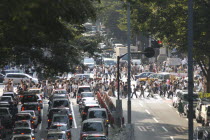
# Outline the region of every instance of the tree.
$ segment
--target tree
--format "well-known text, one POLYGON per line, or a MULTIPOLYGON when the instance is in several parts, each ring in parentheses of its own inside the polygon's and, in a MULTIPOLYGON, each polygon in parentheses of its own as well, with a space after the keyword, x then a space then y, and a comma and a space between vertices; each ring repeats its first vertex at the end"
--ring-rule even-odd
POLYGON ((2 64, 6 61, 12 61, 27 57, 31 58, 33 62, 39 63, 42 67, 46 68, 50 72, 55 73, 58 71, 62 72, 70 69, 69 64, 73 66, 74 64, 78 64, 77 58, 79 58, 80 51, 84 51, 82 47, 79 47, 71 42, 77 41, 82 32, 85 32, 79 27, 89 19, 95 20, 96 15, 95 11, 94 2, 90 0, 58 0, 54 1, 48 0, 14 0, 2 0, 0 3, 0 43, 1 55, 0 64, 2 64), (50 52, 50 56, 46 57, 45 55, 46 51, 50 52))
MULTIPOLYGON (((187 16, 188 18, 187 11, 187 0, 169 0, 165 1, 159 0, 139 0, 134 3, 136 4, 131 5, 132 13, 131 18, 132 16, 132 27, 137 31, 141 31, 146 32, 159 38, 166 43, 169 43, 174 46, 177 46, 177 49, 181 52, 187 52, 187 16)), ((208 28, 210 20, 208 13, 210 12, 210 2, 203 0, 196 0, 194 3, 194 28, 193 26, 194 34, 194 49, 193 47, 194 55, 194 59, 201 67, 205 77, 207 81, 207 92, 210 92, 210 47, 210 28, 208 28)))

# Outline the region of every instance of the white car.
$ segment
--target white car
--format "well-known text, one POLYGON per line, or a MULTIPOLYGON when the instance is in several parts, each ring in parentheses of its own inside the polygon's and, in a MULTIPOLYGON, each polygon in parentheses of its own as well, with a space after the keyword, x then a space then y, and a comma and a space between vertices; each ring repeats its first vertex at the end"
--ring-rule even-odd
POLYGON ((4 84, 8 83, 9 79, 11 79, 9 80, 13 79, 13 83, 16 84, 21 83, 21 79, 23 81, 30 81, 30 78, 35 84, 39 84, 37 83, 39 82, 37 78, 33 78, 33 77, 27 74, 23 73, 7 73, 4 78, 3 84, 4 82, 4 84))

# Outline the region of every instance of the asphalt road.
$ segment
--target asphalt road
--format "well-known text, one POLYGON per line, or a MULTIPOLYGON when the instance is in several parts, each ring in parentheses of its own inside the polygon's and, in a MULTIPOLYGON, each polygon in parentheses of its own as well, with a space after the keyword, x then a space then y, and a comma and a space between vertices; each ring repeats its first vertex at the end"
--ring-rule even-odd
MULTIPOLYGON (((135 129, 134 127, 135 133, 134 131, 135 139, 137 140, 141 139, 142 140, 187 140, 188 138, 188 119, 184 116, 180 116, 176 108, 173 108, 172 104, 172 100, 164 97, 160 97, 159 95, 155 95, 154 98, 150 97, 146 98, 140 98, 136 99, 135 96, 132 100, 131 98, 132 110, 131 119, 133 124, 134 124, 135 129)), ((127 99, 122 99, 123 113, 123 114, 125 118, 125 122, 127 122, 127 99)), ((194 122, 194 127, 198 126, 202 126, 200 124, 196 123, 195 119, 194 122)), ((112 98, 115 104, 115 102, 116 98, 112 98)), ((145 93, 146 95, 149 93, 145 93)))

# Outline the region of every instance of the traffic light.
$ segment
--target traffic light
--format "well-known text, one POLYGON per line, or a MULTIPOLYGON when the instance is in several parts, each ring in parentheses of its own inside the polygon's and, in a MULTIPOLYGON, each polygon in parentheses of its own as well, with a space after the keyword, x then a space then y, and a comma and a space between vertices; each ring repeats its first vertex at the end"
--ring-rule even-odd
POLYGON ((151 47, 154 48, 159 48, 163 46, 162 43, 162 41, 158 40, 152 40, 151 43, 151 47))

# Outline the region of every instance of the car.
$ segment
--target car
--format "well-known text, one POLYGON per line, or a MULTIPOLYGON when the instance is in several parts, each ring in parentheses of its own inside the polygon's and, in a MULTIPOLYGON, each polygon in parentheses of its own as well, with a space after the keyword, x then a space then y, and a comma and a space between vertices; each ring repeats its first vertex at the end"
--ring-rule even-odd
POLYGON ((21 99, 21 103, 23 104, 25 103, 34 102, 32 103, 37 102, 42 110, 43 106, 43 101, 40 95, 36 94, 27 94, 23 95, 23 98, 21 99))
POLYGON ((31 122, 32 129, 33 128, 35 128, 34 121, 30 113, 24 113, 20 112, 16 114, 14 118, 14 123, 16 121, 27 120, 31 122))
POLYGON ((54 131, 55 130, 51 131, 48 131, 47 136, 47 140, 55 140, 59 139, 66 140, 70 140, 72 139, 68 139, 68 137, 65 131, 56 131, 58 130, 54 131))
POLYGON ((65 98, 69 99, 69 95, 67 91, 64 89, 56 89, 52 92, 54 93, 49 97, 49 101, 50 99, 51 101, 56 98, 65 98))
POLYGON ((83 137, 83 139, 81 140, 108 140, 108 137, 106 135, 102 134, 95 133, 97 134, 88 134, 87 137, 83 137))
POLYGON ((35 127, 37 127, 40 121, 39 120, 39 116, 36 115, 34 110, 23 110, 25 111, 21 111, 21 113, 30 113, 33 119, 35 127))
POLYGON ((34 138, 29 134, 23 134, 25 135, 19 134, 21 135, 13 135, 11 139, 12 140, 34 140, 36 138, 34 138))
POLYGON ((4 78, 3 84, 4 82, 4 84, 8 83, 9 79, 13 79, 13 83, 16 84, 21 83, 21 81, 30 81, 31 80, 36 84, 40 83, 39 82, 37 78, 33 78, 33 77, 27 74, 23 73, 7 73, 4 78))
POLYGON ((203 134, 202 140, 209 140, 210 138, 210 129, 204 129, 203 134))
POLYGON ((69 139, 71 139, 71 130, 69 129, 67 124, 65 123, 55 123, 51 124, 51 125, 48 130, 49 131, 54 131, 52 130, 57 131, 55 130, 60 131, 65 131, 69 139))
POLYGON ((19 121, 15 121, 14 126, 14 128, 23 127, 33 128, 31 126, 31 122, 28 120, 21 120, 19 121))
POLYGON ((11 96, 2 96, 0 99, 0 101, 5 101, 9 103, 16 104, 18 103, 16 102, 15 102, 11 96))
POLYGON ((50 100, 49 103, 49 110, 51 108, 64 107, 70 108, 70 104, 71 104, 69 100, 65 98, 55 98, 57 99, 53 99, 52 103, 50 100))
POLYGON ((43 98, 43 93, 41 88, 29 88, 28 91, 29 94, 38 94, 42 97, 40 98, 43 98))
POLYGON ((18 103, 19 99, 16 93, 14 92, 4 92, 2 96, 11 96, 14 102, 18 103))
POLYGON ((106 109, 104 108, 89 108, 88 111, 87 115, 87 119, 98 118, 104 119, 105 122, 108 127, 109 121, 108 114, 106 109))
POLYGON ((52 120, 54 114, 66 114, 67 115, 69 119, 70 125, 72 127, 73 120, 72 113, 69 108, 51 108, 49 111, 48 116, 47 114, 48 118, 48 128, 51 124, 52 120))
POLYGON ((13 125, 13 120, 12 122, 13 117, 11 113, 10 112, 9 108, 4 107, 0 107, 0 115, 1 125, 2 125, 6 128, 11 128, 13 125))
POLYGON ((80 79, 82 80, 83 79, 93 79, 93 78, 91 74, 77 74, 75 75, 74 76, 74 80, 76 80, 76 81, 80 79))
POLYGON ((193 134, 193 140, 203 140, 204 129, 205 130, 209 129, 208 130, 210 129, 209 127, 201 127, 199 126, 195 128, 193 134))
POLYGON ((68 129, 70 129, 71 128, 69 118, 67 114, 53 114, 52 121, 52 123, 50 124, 57 123, 63 123, 67 124, 68 129))
POLYGON ((4 139, 5 138, 7 134, 5 126, 2 125, 2 121, 4 121, 0 119, 0 139, 4 139))
POLYGON ((0 107, 3 107, 8 108, 11 114, 14 115, 14 113, 15 113, 13 109, 14 109, 15 105, 6 101, 0 101, 0 107))
POLYGON ((27 102, 29 103, 24 103, 21 107, 21 111, 25 112, 23 111, 25 111, 27 112, 31 114, 31 112, 30 111, 26 111, 26 110, 33 110, 35 114, 36 115, 31 115, 33 116, 37 116, 37 118, 35 120, 38 118, 38 122, 40 123, 42 119, 41 116, 42 115, 41 112, 41 108, 39 104, 40 103, 34 102, 27 102))
POLYGON ((82 109, 84 109, 85 104, 99 104, 97 100, 94 99, 96 98, 92 98, 88 97, 88 98, 85 97, 84 99, 83 97, 79 103, 79 111, 80 113, 82 109))
POLYGON ((82 122, 80 136, 80 140, 82 140, 86 137, 88 137, 88 135, 93 134, 106 134, 104 135, 108 136, 108 129, 105 124, 103 119, 98 118, 96 119, 88 119, 82 122))
POLYGON ((34 130, 28 127, 17 127, 13 129, 13 136, 16 135, 31 135, 32 139, 35 139, 34 132, 33 133, 34 130))
POLYGON ((3 82, 5 75, 0 73, 0 83, 4 83, 3 82))
POLYGON ((158 76, 157 73, 152 73, 148 72, 144 74, 141 75, 143 76, 140 76, 139 80, 138 78, 138 82, 142 83, 140 84, 145 84, 147 80, 149 82, 154 81, 158 79, 157 76, 158 76))
POLYGON ((145 72, 141 73, 137 75, 135 75, 135 80, 142 78, 146 78, 151 74, 153 74, 153 72, 145 72))
POLYGON ((77 99, 77 103, 78 105, 81 98, 81 93, 84 92, 91 92, 91 90, 90 86, 79 86, 76 94, 77 96, 76 95, 77 99))
POLYGON ((84 121, 86 119, 89 107, 90 108, 100 108, 100 105, 98 104, 85 104, 85 105, 82 111, 81 112, 82 121, 84 121))

